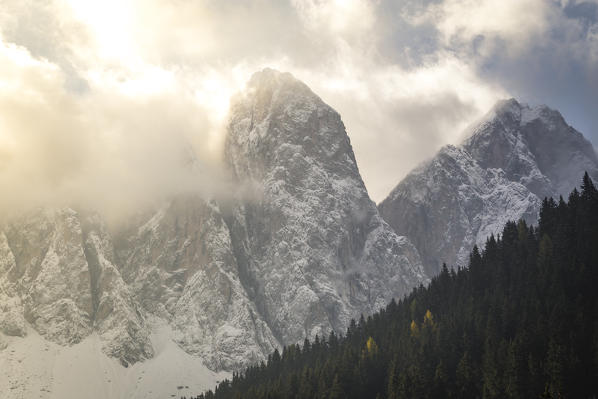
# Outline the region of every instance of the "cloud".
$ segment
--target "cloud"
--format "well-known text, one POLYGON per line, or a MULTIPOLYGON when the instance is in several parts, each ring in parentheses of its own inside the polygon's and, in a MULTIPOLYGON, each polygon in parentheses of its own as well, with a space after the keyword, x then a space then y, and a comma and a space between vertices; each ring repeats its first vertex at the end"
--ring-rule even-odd
POLYGON ((267 66, 294 73, 340 113, 350 135, 362 175, 374 200, 381 200, 411 168, 445 144, 458 142, 463 128, 481 116, 497 99, 514 95, 531 102, 544 102, 562 109, 582 127, 595 125, 598 48, 597 2, 455 0, 433 1, 347 0, 229 1, 149 0, 52 0, 41 3, 27 0, 0 0, 0 191, 0 210, 4 211, 47 203, 78 202, 116 215, 187 189, 212 195, 223 178, 219 166, 230 95, 241 89, 253 72, 267 66), (191 151, 207 171, 198 176, 189 172, 186 162, 191 151))
POLYGON ((493 50, 484 47, 496 45, 495 41, 500 41, 507 44, 506 48, 510 51, 515 52, 524 51, 532 41, 538 40, 549 29, 552 18, 551 9, 545 0, 510 0, 494 1, 484 0, 480 1, 468 0, 447 0, 431 5, 419 19, 428 19, 441 32, 445 46, 453 46, 462 43, 470 43, 481 39, 481 45, 477 43, 477 52, 486 53, 493 50))
POLYGON ((598 138, 598 131, 594 128, 598 123, 598 117, 594 111, 598 105, 598 5, 597 1, 553 1, 535 0, 517 1, 513 0, 497 1, 444 0, 427 6, 407 14, 407 18, 416 25, 434 26, 439 34, 438 49, 443 48, 452 52, 461 60, 466 60, 480 78, 489 83, 500 86, 507 92, 525 101, 536 103, 545 103, 560 110, 569 121, 595 142, 598 138))
MULTIPOLYGON (((205 176, 195 174, 189 166, 193 151, 188 144, 194 140, 209 142, 207 117, 196 104, 191 92, 187 97, 181 88, 172 87, 153 92, 144 85, 140 96, 135 85, 137 81, 128 81, 115 88, 106 78, 107 87, 98 88, 92 83, 92 90, 82 94, 67 89, 63 70, 50 62, 36 59, 24 48, 0 42, 0 170, 0 184, 3 194, 0 199, 0 207, 4 217, 7 211, 20 210, 47 204, 89 206, 114 216, 148 206, 170 194, 191 191, 205 193, 219 177, 212 180, 205 176)), ((209 165, 210 158, 206 155, 201 158, 209 165)), ((196 153, 203 154, 202 148, 198 148, 196 153)))
POLYGON ((301 19, 309 30, 313 30, 320 34, 327 31, 333 34, 343 34, 358 35, 372 28, 375 22, 373 12, 373 3, 363 0, 330 1, 322 0, 291 0, 297 10, 301 19))
POLYGON ((399 181, 406 173, 423 160, 432 156, 443 144, 460 142, 461 134, 466 127, 485 112, 499 99, 508 95, 500 88, 479 80, 472 68, 448 54, 435 61, 410 70, 394 65, 377 68, 368 61, 353 64, 348 69, 343 57, 337 61, 345 66, 333 67, 337 71, 345 69, 343 73, 328 78, 324 73, 314 76, 314 71, 299 71, 296 75, 311 83, 312 88, 340 112, 352 142, 362 175, 373 198, 382 199, 399 181))
POLYGON ((468 50, 468 55, 483 59, 497 56, 516 59, 534 57, 529 53, 542 49, 560 52, 560 56, 567 55, 569 59, 582 62, 594 59, 596 52, 596 43, 594 37, 597 21, 588 14, 593 9, 588 2, 557 2, 541 0, 505 0, 501 1, 489 0, 476 1, 468 0, 446 0, 428 8, 421 18, 429 18, 442 34, 444 44, 459 51, 468 50), (582 6, 585 12, 576 16, 566 11, 582 6))

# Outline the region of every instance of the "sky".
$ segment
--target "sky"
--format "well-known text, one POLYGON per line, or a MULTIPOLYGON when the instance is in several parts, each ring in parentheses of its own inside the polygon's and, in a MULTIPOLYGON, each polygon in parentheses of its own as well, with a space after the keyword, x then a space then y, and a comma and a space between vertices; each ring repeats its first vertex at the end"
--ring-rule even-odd
POLYGON ((223 179, 219 168, 230 96, 242 89, 253 72, 269 67, 291 72, 340 113, 350 137, 362 175, 372 198, 378 203, 414 166, 433 155, 442 145, 459 143, 464 130, 488 111, 497 100, 512 97, 531 104, 546 104, 561 111, 567 121, 597 145, 598 141, 598 0, 344 0, 224 0, 0 0, 0 212, 45 204, 82 203, 109 213, 128 211, 179 191, 197 190, 211 194, 223 179), (201 179, 191 173, 181 154, 196 154, 203 171, 201 179))

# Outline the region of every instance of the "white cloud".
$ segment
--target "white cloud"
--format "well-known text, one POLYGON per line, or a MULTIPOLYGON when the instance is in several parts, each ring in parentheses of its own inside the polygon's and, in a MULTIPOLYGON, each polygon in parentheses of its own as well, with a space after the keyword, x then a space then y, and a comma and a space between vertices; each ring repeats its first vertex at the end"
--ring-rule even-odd
MULTIPOLYGON (((564 8, 583 2, 567 1, 558 2, 542 0, 445 0, 420 9, 417 13, 405 14, 406 18, 415 24, 431 24, 437 28, 446 47, 465 55, 481 57, 483 61, 493 57, 530 58, 534 49, 548 49, 555 52, 559 56, 571 57, 583 61, 596 52, 596 44, 593 38, 598 25, 597 21, 586 31, 581 20, 568 17, 564 8)), ((593 0, 584 2, 598 4, 593 0)))
POLYGON ((316 31, 320 34, 327 30, 334 34, 345 33, 360 34, 372 28, 375 22, 373 8, 374 3, 364 0, 291 0, 298 11, 300 16, 305 24, 308 28, 316 31))
POLYGON ((504 90, 482 81, 472 68, 447 53, 436 60, 413 70, 406 70, 396 66, 390 66, 374 68, 368 63, 355 64, 344 74, 339 74, 328 80, 325 75, 313 76, 313 72, 305 71, 300 73, 324 99, 340 112, 352 141, 360 169, 372 197, 378 200, 383 199, 405 174, 421 161, 432 156, 443 144, 460 142, 463 129, 482 115, 499 99, 508 95, 504 90))
POLYGON ((0 0, 0 190, 6 194, 0 200, 2 210, 47 201, 79 201, 112 210, 126 209, 140 201, 151 201, 180 189, 203 189, 219 179, 196 180, 182 172, 180 157, 189 142, 204 164, 217 165, 224 138, 223 128, 230 96, 242 87, 253 72, 267 66, 292 72, 341 113, 352 141, 362 173, 374 199, 379 200, 418 162, 432 155, 441 145, 458 141, 461 130, 487 110, 495 100, 510 94, 498 81, 488 81, 479 74, 479 65, 504 49, 513 56, 524 54, 529 47, 543 44, 554 26, 563 27, 571 39, 567 51, 578 53, 580 59, 598 59, 596 27, 591 27, 584 43, 573 40, 581 28, 577 21, 564 20, 560 6, 541 0, 488 1, 452 0, 414 8, 419 14, 401 14, 412 26, 404 26, 400 38, 389 37, 399 20, 380 18, 385 1, 345 0, 234 1, 144 0, 54 0, 48 1, 0 0), (399 63, 390 54, 393 42, 411 44, 409 36, 423 23, 435 27, 430 35, 417 38, 434 50, 415 61, 399 63))
MULTIPOLYGON (((205 132, 210 124, 204 111, 196 105, 193 96, 182 89, 174 79, 166 79, 167 83, 160 83, 161 90, 146 90, 155 86, 143 84, 144 74, 139 82, 127 79, 122 82, 103 77, 91 82, 91 90, 83 94, 70 91, 66 88, 64 72, 51 62, 34 59, 26 49, 0 41, 0 188, 3 193, 0 199, 0 213, 50 203, 61 205, 68 204, 90 206, 115 216, 120 212, 135 210, 159 200, 166 195, 181 191, 205 192, 219 178, 211 180, 193 175, 187 166, 189 150, 187 142, 208 143, 210 139, 205 132), (138 92, 136 83, 144 90, 138 92)), ((201 155, 207 152, 201 146, 196 149, 201 155)), ((203 160, 209 163, 210 157, 206 155, 203 160)))
POLYGON ((522 51, 532 41, 545 34, 550 27, 550 20, 551 8, 547 1, 543 0, 446 0, 428 8, 423 18, 430 18, 443 35, 446 44, 450 45, 452 40, 463 40, 470 41, 481 35, 491 39, 500 38, 508 42, 508 48, 517 51, 522 51))

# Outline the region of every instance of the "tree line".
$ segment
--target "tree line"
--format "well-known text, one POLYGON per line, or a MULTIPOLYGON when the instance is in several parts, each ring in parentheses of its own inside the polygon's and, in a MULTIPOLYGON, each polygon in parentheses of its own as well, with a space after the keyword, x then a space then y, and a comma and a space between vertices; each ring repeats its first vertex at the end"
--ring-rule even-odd
POLYGON ((343 336, 332 334, 298 345, 291 345, 270 355, 267 361, 233 374, 232 379, 223 381, 213 390, 202 393, 192 399, 359 398, 394 399, 403 398, 589 398, 598 396, 598 191, 586 172, 579 192, 576 188, 566 200, 545 199, 542 204, 538 227, 529 226, 523 221, 507 223, 500 235, 489 237, 483 249, 473 247, 468 267, 452 270, 445 266, 427 287, 420 286, 404 297, 369 317, 353 320, 343 336))

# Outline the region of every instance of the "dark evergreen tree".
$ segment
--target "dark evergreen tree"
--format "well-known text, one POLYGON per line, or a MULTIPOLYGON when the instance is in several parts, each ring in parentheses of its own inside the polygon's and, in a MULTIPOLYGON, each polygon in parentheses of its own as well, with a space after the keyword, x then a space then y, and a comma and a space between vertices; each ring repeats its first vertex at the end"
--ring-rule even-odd
POLYGON ((473 247, 468 267, 454 271, 445 266, 428 287, 419 286, 409 295, 389 305, 372 316, 351 322, 345 336, 329 335, 327 340, 317 336, 313 343, 305 339, 303 347, 292 345, 270 355, 267 363, 253 366, 223 382, 214 390, 199 395, 198 399, 245 398, 249 399, 282 398, 388 398, 589 398, 598 396, 598 211, 598 191, 587 174, 583 177, 580 191, 574 190, 567 200, 544 199, 537 228, 529 226, 523 221, 507 223, 501 235, 489 237, 483 250, 473 247))

